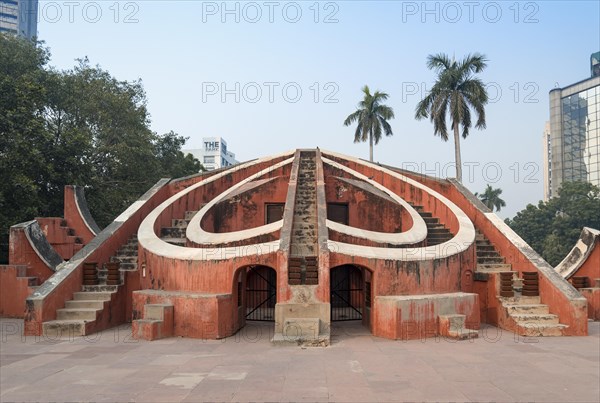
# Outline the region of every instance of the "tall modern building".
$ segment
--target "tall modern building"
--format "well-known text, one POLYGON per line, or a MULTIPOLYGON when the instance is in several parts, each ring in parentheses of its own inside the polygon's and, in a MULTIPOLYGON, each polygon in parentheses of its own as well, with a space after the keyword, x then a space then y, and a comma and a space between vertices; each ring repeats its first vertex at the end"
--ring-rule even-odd
POLYGON ((39 0, 0 0, 0 33, 7 33, 21 36, 30 39, 37 37, 38 1, 39 0))
POLYGON ((600 75, 594 76, 594 72, 599 68, 598 57, 594 58, 594 53, 591 58, 591 66, 592 77, 563 88, 557 88, 550 91, 550 125, 549 138, 545 131, 544 136, 544 143, 549 145, 544 151, 545 169, 545 200, 555 196, 563 181, 586 181, 600 187, 600 75))
POLYGON ((184 153, 189 153, 199 160, 207 170, 212 170, 237 164, 238 162, 235 158, 235 154, 228 150, 226 141, 220 137, 206 137, 202 139, 203 148, 191 150, 183 150, 184 153))

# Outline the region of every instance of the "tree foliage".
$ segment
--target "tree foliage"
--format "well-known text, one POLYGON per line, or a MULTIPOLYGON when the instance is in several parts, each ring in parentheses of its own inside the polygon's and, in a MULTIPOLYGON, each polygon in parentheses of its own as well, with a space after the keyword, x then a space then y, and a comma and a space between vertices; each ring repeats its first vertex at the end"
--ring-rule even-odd
POLYGON ((369 88, 366 84, 362 89, 363 93, 363 99, 359 102, 357 110, 348 116, 344 122, 344 126, 349 126, 356 121, 357 125, 354 140, 355 143, 369 141, 370 149, 370 161, 373 161, 373 145, 378 143, 381 140, 383 132, 386 136, 392 136, 393 134, 391 126, 388 121, 394 118, 394 113, 392 108, 382 103, 388 99, 389 95, 384 92, 377 91, 372 95, 369 88))
MULTIPOLYGON (((180 151, 187 139, 171 131, 161 136, 151 131, 146 95, 141 81, 120 81, 98 66, 92 66, 87 59, 79 60, 75 68, 60 72, 48 66, 50 52, 41 44, 0 34, 0 143, 0 170, 3 184, 0 190, 0 243, 6 246, 9 226, 39 216, 62 216, 64 186, 69 184, 85 186, 91 212, 100 226, 105 226, 161 177, 179 177, 196 173, 202 168, 198 160, 180 151)), ((2 250, 0 261, 6 260, 6 251, 2 250)))
POLYGON ((600 228, 600 189, 587 182, 564 182, 561 187, 558 196, 546 202, 540 201, 537 206, 530 204, 523 210, 517 213, 513 220, 507 219, 507 224, 514 230, 552 265, 556 266, 569 252, 576 242, 583 227, 600 228))
POLYGON ((502 189, 498 188, 494 189, 491 185, 487 184, 485 191, 481 194, 475 193, 475 194, 481 201, 485 205, 492 211, 500 211, 502 207, 506 206, 505 202, 500 196, 502 193, 502 189))
POLYGON ((462 164, 460 146, 460 129, 462 125, 462 137, 466 138, 472 125, 471 108, 477 116, 475 128, 482 129, 486 128, 485 108, 488 98, 484 83, 474 75, 483 71, 487 66, 485 56, 477 53, 467 56, 461 61, 450 60, 448 56, 442 53, 434 55, 429 55, 427 63, 428 68, 437 71, 437 79, 428 95, 418 103, 415 113, 415 118, 419 120, 429 118, 434 126, 434 135, 439 135, 443 141, 447 141, 449 137, 446 123, 447 115, 449 116, 454 136, 456 173, 457 181, 462 181, 462 164))

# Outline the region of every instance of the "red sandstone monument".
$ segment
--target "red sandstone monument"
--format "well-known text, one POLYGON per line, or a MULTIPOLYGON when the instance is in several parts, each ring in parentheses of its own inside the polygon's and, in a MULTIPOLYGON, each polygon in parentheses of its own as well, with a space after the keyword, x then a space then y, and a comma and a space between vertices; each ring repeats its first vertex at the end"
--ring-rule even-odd
POLYGON ((359 319, 374 335, 392 339, 410 339, 439 336, 461 339, 475 337, 482 322, 526 336, 587 335, 588 318, 600 320, 600 232, 586 228, 572 252, 556 269, 550 266, 511 229, 458 182, 430 177, 318 149, 301 149, 181 179, 162 179, 101 232, 89 214, 81 187, 65 188, 65 217, 38 219, 11 227, 9 264, 0 268, 1 284, 0 315, 25 318, 24 334, 57 337, 92 334, 132 320, 133 337, 151 340, 171 336, 214 339, 232 336, 250 320, 273 321, 275 343, 329 344, 331 322, 359 319))

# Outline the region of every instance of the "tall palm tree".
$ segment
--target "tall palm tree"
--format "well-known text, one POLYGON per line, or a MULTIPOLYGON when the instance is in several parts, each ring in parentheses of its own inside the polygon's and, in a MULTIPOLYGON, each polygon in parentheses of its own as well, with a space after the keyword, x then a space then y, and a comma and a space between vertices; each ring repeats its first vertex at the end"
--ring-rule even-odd
POLYGON ((487 60, 484 55, 477 53, 467 56, 461 61, 450 60, 447 55, 441 53, 428 56, 427 64, 428 68, 437 71, 437 79, 428 95, 417 104, 415 118, 419 120, 429 117, 434 126, 434 135, 439 135, 443 141, 448 141, 448 133, 446 125, 446 118, 448 113, 454 134, 456 175, 457 180, 462 181, 462 166, 460 147, 460 126, 462 126, 462 137, 466 138, 469 134, 469 130, 472 124, 471 117, 471 108, 475 111, 477 118, 475 128, 483 130, 486 126, 485 112, 484 107, 488 101, 488 96, 484 83, 473 75, 479 73, 485 69, 487 60))
POLYGON ((389 98, 388 93, 376 91, 373 95, 370 92, 369 88, 366 84, 362 89, 365 97, 359 103, 356 111, 348 116, 344 122, 344 126, 350 126, 352 123, 357 122, 357 126, 354 139, 354 143, 369 141, 370 149, 370 161, 373 161, 373 144, 378 144, 382 136, 382 131, 387 136, 393 136, 392 128, 387 121, 394 118, 394 113, 392 108, 382 103, 389 98))
POLYGON ((484 204, 492 211, 497 210, 495 211, 500 211, 502 207, 507 206, 504 200, 499 197, 502 193, 502 189, 498 188, 496 189, 492 188, 492 186, 488 184, 483 194, 474 193, 482 202, 484 204))

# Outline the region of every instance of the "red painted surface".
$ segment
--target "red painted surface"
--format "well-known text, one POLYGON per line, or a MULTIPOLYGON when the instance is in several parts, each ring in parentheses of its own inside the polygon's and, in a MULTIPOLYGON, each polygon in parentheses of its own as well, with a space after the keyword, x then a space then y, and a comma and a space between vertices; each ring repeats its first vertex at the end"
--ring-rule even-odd
POLYGON ((68 260, 83 247, 82 241, 74 230, 67 226, 63 226, 65 220, 59 217, 54 217, 44 218, 38 217, 36 219, 48 241, 56 251, 64 260, 68 260), (73 235, 69 235, 70 231, 73 235))
POLYGON ((26 266, 5 265, 0 265, 0 288, 3 290, 0 293, 0 316, 4 317, 23 318, 25 313, 25 299, 35 290, 29 286, 29 279, 27 276, 27 270, 26 266))
POLYGON ((144 291, 133 292, 134 320, 138 318, 144 310, 144 304, 173 304, 174 322, 173 335, 177 336, 206 339, 217 339, 229 336, 237 332, 233 300, 231 295, 198 295, 182 293, 156 293, 144 291))
POLYGON ((480 323, 478 300, 477 295, 472 295, 450 298, 450 302, 436 299, 399 301, 379 298, 375 298, 375 313, 373 333, 374 335, 391 339, 407 340, 412 339, 424 339, 440 335, 438 321, 438 315, 452 313, 466 315, 465 326, 470 329, 479 329, 480 323), (452 312, 445 312, 447 308, 452 312))
POLYGON ((588 302, 588 318, 593 320, 600 321, 600 288, 585 288, 580 290, 581 294, 585 297, 588 302))
POLYGON ((89 243, 96 235, 89 229, 80 213, 80 212, 77 206, 75 195, 75 187, 71 185, 66 185, 64 191, 64 218, 67 222, 68 227, 72 228, 77 236, 82 240, 84 245, 89 243))
POLYGON ((39 278, 37 280, 41 283, 45 281, 54 273, 41 258, 40 258, 31 245, 23 229, 13 227, 10 229, 9 242, 9 261, 11 265, 23 265, 28 267, 28 275, 39 278))
POLYGON ((596 240, 596 243, 591 253, 586 260, 573 276, 587 277, 590 285, 594 285, 596 279, 600 279, 600 240, 596 240))

